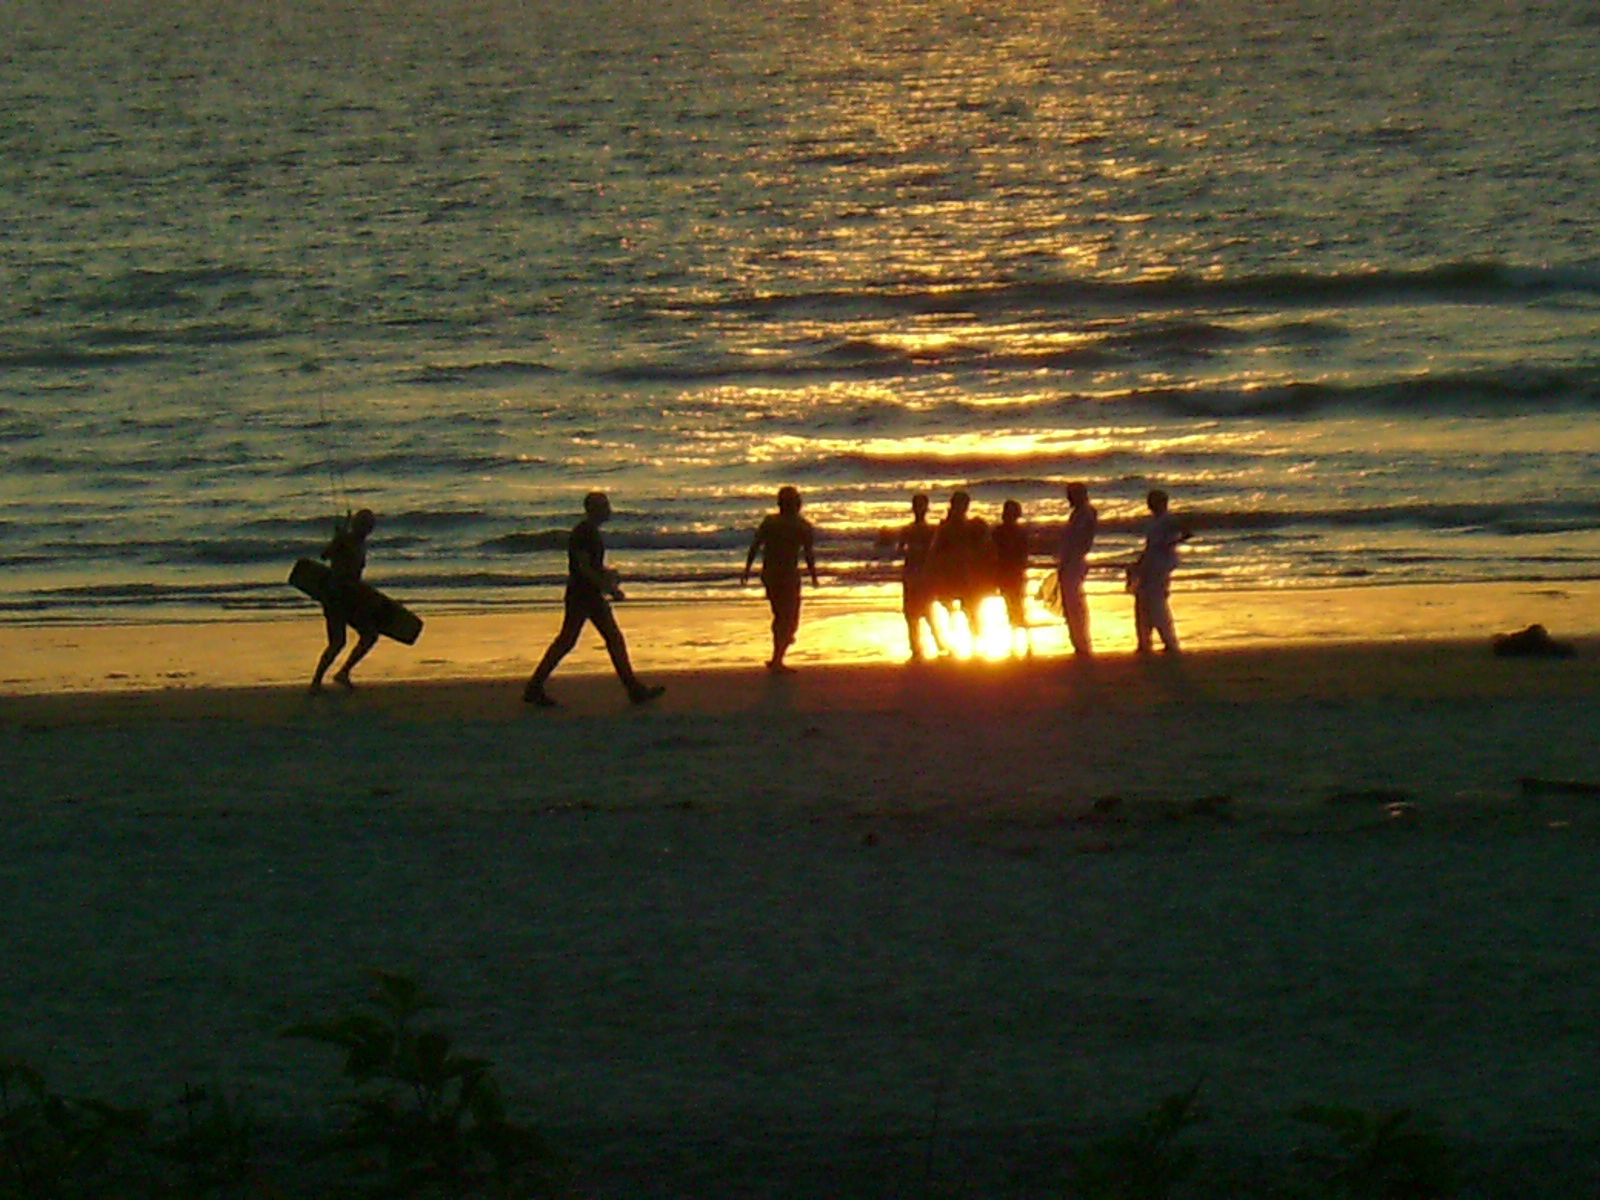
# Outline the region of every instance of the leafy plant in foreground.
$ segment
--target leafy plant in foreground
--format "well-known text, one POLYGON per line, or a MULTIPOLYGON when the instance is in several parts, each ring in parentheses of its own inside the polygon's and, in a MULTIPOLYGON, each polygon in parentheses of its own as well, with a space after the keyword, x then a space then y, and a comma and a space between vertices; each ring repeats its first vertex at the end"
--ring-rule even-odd
POLYGON ((1333 1149, 1308 1151, 1304 1157, 1319 1169, 1323 1194, 1356 1200, 1442 1200, 1455 1194, 1459 1186, 1456 1155, 1440 1134, 1420 1123, 1409 1109, 1375 1113, 1342 1105, 1302 1105, 1292 1115, 1327 1132, 1333 1140, 1333 1149))
POLYGON ((382 1196, 444 1195, 455 1198, 478 1194, 527 1196, 545 1175, 551 1158, 538 1134, 509 1120, 488 1060, 456 1054, 447 1035, 435 1029, 419 1027, 419 1017, 436 1006, 415 981, 403 975, 372 970, 373 991, 367 1004, 330 1020, 298 1024, 284 1031, 284 1036, 330 1045, 344 1052, 343 1072, 358 1088, 349 1101, 349 1123, 326 1147, 327 1152, 348 1154, 377 1169, 371 1193, 382 1196))
POLYGON ((153 1147, 156 1154, 182 1171, 186 1195, 199 1196, 246 1179, 254 1167, 253 1129, 247 1108, 218 1089, 210 1090, 188 1085, 175 1105, 179 1115, 178 1130, 156 1140, 153 1147))
POLYGON ((92 1100, 75 1100, 54 1092, 48 1087, 42 1073, 22 1061, 0 1059, 0 1200, 62 1200, 103 1195, 113 1176, 123 1176, 142 1149, 150 1123, 149 1113, 139 1108, 124 1108, 92 1100))
POLYGON ((1069 1195, 1078 1200, 1169 1200, 1176 1188, 1192 1175, 1198 1159, 1194 1149, 1176 1144, 1183 1132, 1204 1119, 1197 1106, 1202 1082, 1198 1081, 1186 1091, 1165 1097, 1127 1132, 1095 1142, 1078 1155, 1069 1195))

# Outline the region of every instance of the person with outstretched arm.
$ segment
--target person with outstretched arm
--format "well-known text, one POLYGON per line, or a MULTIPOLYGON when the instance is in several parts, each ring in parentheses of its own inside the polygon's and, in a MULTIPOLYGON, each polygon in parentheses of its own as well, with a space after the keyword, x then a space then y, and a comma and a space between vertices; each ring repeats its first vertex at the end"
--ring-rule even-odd
POLYGON ((1147 495, 1147 505, 1153 517, 1147 527, 1142 552, 1130 572, 1130 587, 1135 597, 1136 650, 1143 655, 1152 651, 1152 633, 1160 636, 1164 652, 1176 655, 1180 649, 1169 604, 1170 580, 1178 561, 1178 546, 1191 535, 1170 512, 1168 493, 1155 488, 1147 495))

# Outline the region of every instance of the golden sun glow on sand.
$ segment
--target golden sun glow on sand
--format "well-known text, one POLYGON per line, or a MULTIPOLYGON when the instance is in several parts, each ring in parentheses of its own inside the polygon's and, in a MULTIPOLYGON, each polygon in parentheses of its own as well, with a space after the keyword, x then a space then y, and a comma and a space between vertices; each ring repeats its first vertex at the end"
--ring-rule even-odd
POLYGON ((983 601, 978 614, 977 633, 974 637, 972 625, 963 614, 955 613, 936 605, 933 610, 940 629, 940 635, 953 658, 959 660, 1002 661, 1017 653, 1026 652, 1026 631, 1013 628, 1008 619, 1004 601, 998 596, 991 596, 983 601))
MULTIPOLYGON (((797 662, 903 662, 910 654, 905 621, 901 612, 898 584, 882 588, 866 608, 844 607, 825 601, 808 601, 795 656, 797 662)), ((1064 651, 1064 636, 1058 619, 1030 600, 1029 630, 1013 629, 1008 620, 1003 600, 997 595, 986 600, 980 615, 980 636, 975 640, 961 611, 934 605, 933 619, 948 662, 999 662, 1028 655, 1030 645, 1034 653, 1047 656, 1064 651)), ((941 658, 939 647, 924 625, 919 631, 922 652, 928 660, 941 658)), ((753 640, 751 653, 759 648, 753 640)))

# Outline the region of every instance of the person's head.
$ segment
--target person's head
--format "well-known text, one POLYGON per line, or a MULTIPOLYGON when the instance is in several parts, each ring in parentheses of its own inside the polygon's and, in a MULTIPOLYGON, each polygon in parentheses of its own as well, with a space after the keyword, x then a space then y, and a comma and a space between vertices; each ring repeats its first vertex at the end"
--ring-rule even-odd
POLYGON ((607 494, 600 491, 593 491, 586 495, 583 502, 584 512, 589 519, 597 524, 608 520, 611 515, 611 508, 607 494))
POLYGON ((1020 518, 1022 514, 1022 508, 1019 502, 1013 499, 1009 499, 1004 502, 1002 510, 1002 521, 1006 524, 1015 524, 1020 518))
POLYGON ((919 519, 923 518, 929 510, 930 500, 926 493, 919 492, 912 495, 911 506, 914 516, 919 519))
POLYGON ((1066 494, 1070 505, 1075 508, 1081 507, 1088 502, 1088 490, 1084 483, 1075 481, 1068 484, 1066 490, 1066 494))
POLYGON ((786 485, 780 489, 777 495, 777 505, 779 512, 785 515, 796 515, 802 510, 802 496, 796 487, 786 485))
POLYGON ((963 490, 958 490, 952 494, 949 503, 949 515, 960 517, 966 514, 970 506, 971 499, 969 494, 963 490))
POLYGON ((366 538, 375 528, 376 520, 374 513, 369 509, 363 508, 352 515, 350 522, 350 529, 357 537, 366 538))
POLYGON ((1154 514, 1159 515, 1167 510, 1169 503, 1168 493, 1162 489, 1153 489, 1148 493, 1147 500, 1148 509, 1154 514))

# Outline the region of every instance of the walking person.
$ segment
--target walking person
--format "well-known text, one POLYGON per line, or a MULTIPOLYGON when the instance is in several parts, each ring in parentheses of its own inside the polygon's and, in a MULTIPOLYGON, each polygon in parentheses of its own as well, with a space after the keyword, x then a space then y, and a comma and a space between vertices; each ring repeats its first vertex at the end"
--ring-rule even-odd
POLYGON ((1178 546, 1190 536, 1189 531, 1181 527, 1170 511, 1168 494, 1164 490, 1154 489, 1148 493, 1147 503, 1152 519, 1147 527, 1142 552, 1130 572, 1129 586, 1135 597, 1136 648, 1139 654, 1149 654, 1152 648, 1152 633, 1159 635, 1165 652, 1175 654, 1180 651, 1169 604, 1170 580, 1178 561, 1178 546))
POLYGON ((1081 482, 1072 482, 1066 488, 1070 509, 1069 518, 1063 530, 1058 551, 1057 577, 1061 605, 1074 655, 1085 659, 1092 656, 1088 606, 1084 586, 1088 571, 1088 556, 1096 537, 1098 521, 1097 509, 1090 501, 1087 486, 1081 482))
POLYGON ((347 627, 356 629, 358 642, 333 678, 344 689, 353 690, 350 672, 370 651, 379 638, 378 597, 362 580, 366 559, 366 543, 376 524, 375 516, 370 509, 362 509, 336 523, 332 537, 319 555, 329 563, 329 577, 319 597, 326 624, 327 644, 316 666, 309 690, 313 694, 321 693, 325 674, 345 645, 347 627))
POLYGON ((799 565, 802 554, 814 588, 819 586, 814 557, 814 529, 801 515, 802 499, 798 489, 784 485, 777 494, 777 512, 764 517, 754 533, 741 578, 741 584, 747 584, 757 553, 762 555, 761 577, 772 613, 772 655, 765 666, 773 673, 788 673, 794 670, 785 664, 785 655, 795 639, 800 621, 802 580, 799 565))
POLYGON ((617 675, 634 704, 648 703, 664 693, 664 687, 644 684, 633 671, 624 637, 616 622, 609 600, 624 600, 617 573, 604 566, 605 548, 600 528, 613 515, 606 493, 595 491, 584 498, 584 517, 568 534, 568 578, 565 591, 563 623, 524 689, 523 700, 543 708, 557 705, 544 689, 547 679, 575 645, 585 623, 592 623, 602 636, 617 675))

